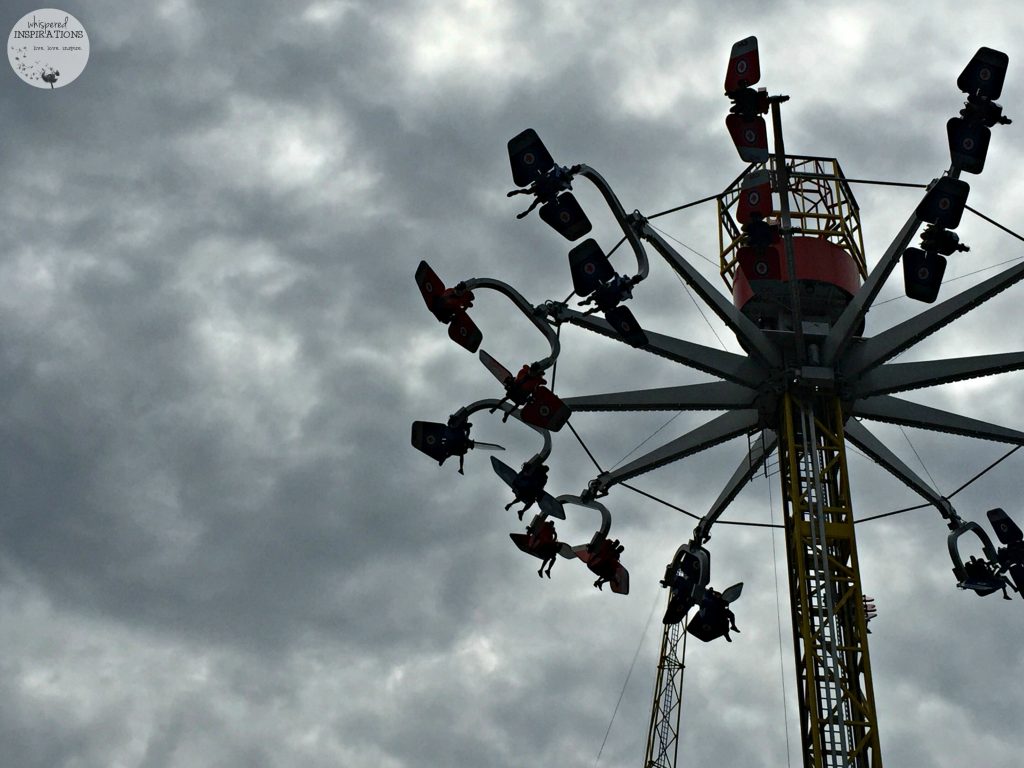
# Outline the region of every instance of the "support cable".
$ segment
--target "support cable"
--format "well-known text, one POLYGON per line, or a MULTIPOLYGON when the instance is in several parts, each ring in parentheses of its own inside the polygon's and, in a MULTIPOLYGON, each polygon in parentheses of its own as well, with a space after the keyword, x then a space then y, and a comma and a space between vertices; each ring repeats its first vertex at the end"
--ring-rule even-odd
MULTIPOLYGON (((638 494, 699 521, 703 519, 702 517, 685 509, 627 483, 623 482, 618 484, 633 491, 638 494)), ((730 525, 752 527, 772 528, 783 529, 784 525, 771 523, 761 523, 741 521, 716 520, 715 525, 730 525)))
POLYGON ((843 179, 847 183, 857 183, 871 185, 891 186, 909 188, 916 188, 927 189, 928 185, 920 183, 897 182, 889 181, 861 179, 843 179))
POLYGON ((873 458, 864 453, 857 448, 851 444, 846 444, 846 450, 853 453, 870 462, 875 463, 873 458))
POLYGON ((709 327, 723 349, 724 350, 728 351, 724 343, 706 315, 699 302, 698 303, 689 288, 682 279, 677 274, 677 278, 683 286, 687 294, 690 298, 709 327))
POLYGON ((660 595, 660 588, 655 596, 650 613, 628 670, 627 674, 614 709, 607 729, 595 760, 595 768, 598 764, 623 697, 648 631, 656 609, 660 595))
MULTIPOLYGON (((1011 449, 1001 457, 976 474, 949 494, 944 497, 950 499, 973 483, 1022 447, 1018 445, 1011 449)), ((930 503, 924 503, 868 517, 855 521, 857 523, 861 523, 932 506, 930 503)))
POLYGON ((934 506, 928 502, 900 509, 889 512, 871 516, 855 521, 856 524, 892 516, 906 512, 926 508, 934 506))
POLYGON ((670 234, 659 228, 651 225, 652 229, 653 229, 669 239, 674 241, 700 258, 713 265, 717 269, 719 268, 719 264, 670 234))
POLYGON ((570 422, 566 422, 566 426, 568 426, 570 430, 593 463, 599 472, 603 473, 604 471, 594 456, 570 422))
MULTIPOLYGON (((999 262, 943 281, 945 283, 954 282, 998 267, 1017 262, 1024 259, 1024 256, 1019 256, 1014 258, 999 262)), ((899 300, 907 298, 904 294, 883 301, 874 303, 873 307, 876 307, 899 300)), ((1016 237, 1021 237, 1015 234, 1016 237)))
MULTIPOLYGON (((557 356, 552 366, 551 381, 551 390, 554 391, 555 387, 555 382, 557 371, 558 360, 557 356)), ((559 323, 556 328, 556 339, 560 341, 560 337, 561 323, 559 323)), ((572 294, 564 301, 568 301, 572 294)))
MULTIPOLYGON (((775 534, 771 533, 773 564, 773 573, 775 586, 777 609, 777 621, 779 648, 780 674, 783 703, 784 729, 787 759, 787 768, 792 768, 789 736, 788 699, 786 692, 786 678, 783 659, 784 654, 783 649, 782 614, 778 574, 778 561, 775 534)), ((773 496, 771 488, 771 480, 767 482, 769 498, 770 518, 774 526, 774 511, 773 496)))
MULTIPOLYGON (((704 203, 720 199, 726 192, 722 192, 704 197, 645 217, 650 220, 691 208, 704 203)), ((861 179, 843 179, 847 183, 853 183, 927 189, 927 184, 861 179)), ((811 174, 796 174, 801 178, 833 178, 829 176, 811 174)))
MULTIPOLYGON (((570 422, 566 422, 566 424, 581 446, 600 473, 604 471, 588 447, 570 422)), ((557 371, 557 359, 556 357, 552 370, 552 378, 551 387, 554 391, 555 378, 557 371)), ((561 324, 559 324, 556 331, 556 339, 560 334, 561 324)), ((571 294, 566 299, 567 302, 573 294, 571 294)))
MULTIPOLYGON (((856 179, 846 178, 844 183, 899 187, 904 188, 927 189, 929 185, 921 183, 900 182, 866 179, 856 179)), ((709 196, 648 216, 648 220, 656 218, 686 209, 721 197, 722 193, 709 196)), ((982 213, 971 206, 965 204, 965 209, 970 211, 987 222, 1020 240, 1024 241, 1024 236, 1019 234, 982 213)), ((800 178, 832 178, 819 174, 795 174, 800 178)))
POLYGON ((746 527, 754 527, 767 528, 784 529, 784 525, 771 523, 762 523, 743 521, 720 520, 715 521, 715 525, 728 525, 746 527))
POLYGON ((683 411, 678 411, 675 415, 659 427, 647 437, 621 458, 611 467, 609 471, 613 471, 627 459, 653 438, 683 413, 683 411))
POLYGON ((701 517, 681 507, 677 506, 627 483, 623 482, 621 486, 633 491, 638 494, 657 502, 696 520, 701 521, 701 517))
MULTIPOLYGON (((694 519, 700 521, 702 517, 623 481, 619 485, 660 504, 694 519)), ((976 474, 949 494, 943 498, 950 499, 977 480, 1022 447, 1016 446, 1001 457, 976 474)), ((884 518, 911 511, 931 507, 931 503, 922 503, 867 517, 854 521, 857 524, 884 518)), ((772 523, 764 523, 724 520, 716 520, 716 525, 726 525, 783 529, 784 525, 772 523)), ((600 473, 604 471, 570 422, 569 427, 600 473)), ((775 471, 768 474, 769 479, 779 473, 775 471)), ((922 461, 922 467, 928 472, 922 461)), ((865 458, 870 458, 861 454, 865 458)))
POLYGON ((965 209, 970 211, 992 225, 1012 236, 1017 239, 1024 241, 1024 236, 1023 236, 985 215, 980 212, 971 206, 965 205, 965 209))
MULTIPOLYGON (((969 205, 965 205, 965 209, 973 213, 985 221, 1013 237, 1024 242, 1024 236, 986 215, 969 205)), ((943 282, 951 282, 968 277, 981 272, 1018 261, 1024 257, 1022 256, 985 267, 949 279, 943 282)), ((883 184, 894 186, 926 188, 927 185, 904 183, 846 179, 851 183, 883 184)), ((881 302, 877 302, 873 305, 877 307, 906 297, 901 295, 881 302)))
POLYGON ((1024 258, 1024 256, 1019 256, 1001 262, 974 270, 968 273, 951 278, 947 282, 953 282, 986 271, 1008 264, 1017 262, 1024 258))
POLYGON ((717 193, 719 194, 712 195, 678 206, 660 212, 652 215, 648 216, 648 220, 656 218, 687 209, 694 206, 715 200, 721 197, 722 193, 717 193))
POLYGON ((1005 454, 997 460, 971 478, 952 492, 945 498, 951 498, 1007 458, 1022 447, 1018 445, 1011 449, 1005 454))
POLYGON ((901 424, 899 427, 908 444, 918 460, 932 484, 932 486, 938 490, 938 484, 928 469, 916 448, 913 444, 903 426, 901 424))
MULTIPOLYGON (((616 462, 611 468, 612 471, 681 415, 684 411, 679 411, 616 462)), ((677 273, 677 278, 712 332, 715 336, 723 350, 728 351, 724 343, 705 313, 700 303, 696 301, 689 288, 677 273)), ((711 260, 681 241, 664 231, 654 227, 658 232, 711 263, 711 260)), ((624 241, 624 237, 616 247, 624 241)))
MULTIPOLYGON (((683 287, 689 297, 696 307, 718 341, 723 350, 728 351, 726 346, 710 321, 701 305, 695 298, 687 285, 680 275, 676 273, 677 279, 683 287)), ((695 254, 699 257, 712 264, 717 268, 718 264, 713 261, 685 243, 665 231, 651 225, 653 229, 665 237, 675 242, 695 254)))

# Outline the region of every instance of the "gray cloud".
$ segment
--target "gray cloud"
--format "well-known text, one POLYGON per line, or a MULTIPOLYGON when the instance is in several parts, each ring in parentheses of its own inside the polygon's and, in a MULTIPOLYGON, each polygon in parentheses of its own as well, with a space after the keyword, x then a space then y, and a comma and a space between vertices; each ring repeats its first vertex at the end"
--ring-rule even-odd
MULTIPOLYGON (((721 79, 730 44, 754 32, 760 37, 765 85, 792 95, 784 109, 788 151, 839 156, 848 176, 926 182, 946 166, 942 123, 960 107, 954 77, 980 44, 1008 51, 1012 63, 1002 101, 1016 119, 1024 87, 1016 67, 1020 20, 992 3, 926 13, 872 2, 862 6, 656 4, 316 2, 285 9, 275 3, 198 5, 183 1, 128 8, 109 2, 66 5, 90 32, 91 61, 77 82, 51 93, 26 87, 12 74, 0 88, 5 188, 0 219, 0 527, 0 740, 17 766, 380 766, 594 764, 620 692, 624 693, 599 765, 639 762, 644 747, 663 599, 656 580, 693 521, 623 488, 608 498, 634 584, 630 598, 598 593, 580 564, 562 560, 544 581, 506 537, 522 525, 500 507, 510 499, 479 451, 468 455, 465 478, 408 447, 412 419, 442 420, 461 404, 500 393, 495 381, 424 312, 411 273, 426 258, 448 283, 473 275, 506 279, 535 302, 567 295, 566 243, 533 216, 516 222, 504 143, 525 127, 535 126, 560 162, 590 162, 610 180, 627 206, 651 214, 721 190, 743 169, 724 131, 721 79)), ((1015 605, 955 591, 939 517, 926 509, 860 527, 864 587, 880 604, 871 646, 883 752, 892 764, 1017 766, 1019 692, 1005 681, 1021 672, 1015 605)), ((689 646, 681 753, 690 761, 777 766, 789 748, 799 754, 781 536, 721 526, 713 541, 717 582, 745 581, 736 643, 689 646)), ((610 341, 565 328, 557 389, 574 394, 706 380, 610 341)), ((1013 289, 931 339, 907 360, 1021 349, 1020 315, 1013 289)), ((660 261, 632 305, 644 325, 705 344, 739 349, 723 326, 707 322, 660 261)), ((638 480, 637 487, 702 514, 746 449, 740 441, 638 480)), ((1018 197, 1016 124, 995 130, 988 169, 972 182, 971 203, 1013 228, 1018 197)), ((1002 454, 1002 446, 906 430, 941 491, 948 492, 1002 454)), ((545 342, 500 299, 480 294, 475 309, 489 351, 511 368, 544 354, 545 342)), ((911 398, 1013 426, 1022 390, 1014 374, 911 398)), ((671 413, 610 418, 583 413, 573 422, 606 469, 671 418, 671 413)), ((1018 241, 966 216, 961 232, 973 251, 953 257, 943 297, 987 275, 968 272, 1018 256, 1018 241)), ((858 186, 870 259, 877 257, 917 199, 918 193, 858 186)), ((855 507, 863 517, 917 502, 897 481, 853 455, 855 507)), ((970 518, 1020 497, 1016 455, 955 499, 970 518)), ((553 489, 575 494, 597 471, 570 434, 557 434, 551 463, 553 489)), ((707 206, 656 220, 659 228, 715 261, 715 213, 707 206)), ((473 436, 503 444, 513 466, 538 448, 534 433, 479 414, 473 436)), ((759 523, 780 515, 777 478, 754 480, 727 516, 759 523)), ((576 188, 606 249, 620 236, 583 181, 576 188)), ((588 540, 597 520, 573 510, 558 530, 574 544, 588 540)), ((872 332, 919 310, 900 298, 871 312, 872 332)), ((899 429, 877 431, 913 467, 918 461, 899 429)), ((684 413, 653 439, 671 439, 702 420, 684 413)), ((702 274, 717 282, 717 267, 693 256, 702 274)), ((9 11, 9 25, 32 7, 9 11)))

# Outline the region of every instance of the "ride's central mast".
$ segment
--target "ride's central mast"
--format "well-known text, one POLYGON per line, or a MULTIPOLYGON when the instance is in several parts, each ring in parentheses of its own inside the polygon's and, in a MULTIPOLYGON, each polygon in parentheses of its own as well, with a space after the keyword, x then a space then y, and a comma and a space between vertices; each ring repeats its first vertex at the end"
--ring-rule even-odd
POLYGON ((882 765, 866 634, 866 619, 860 579, 846 461, 841 406, 834 394, 786 393, 783 401, 779 462, 783 493, 789 579, 804 765, 810 768, 877 768, 882 765))
MULTIPOLYGON (((807 768, 881 768, 881 761, 866 628, 847 471, 842 409, 838 397, 819 381, 808 381, 802 375, 809 362, 820 363, 820 348, 804 339, 800 291, 794 252, 794 230, 790 204, 789 161, 784 150, 780 105, 786 97, 770 99, 775 141, 775 183, 779 196, 779 219, 791 299, 791 323, 795 344, 795 358, 801 373, 794 388, 784 394, 780 416, 779 468, 782 487, 802 746, 807 768)), ((812 228, 805 219, 799 233, 806 238, 812 228)), ((849 249, 850 262, 856 264, 856 252, 849 249)), ((820 207, 827 209, 830 201, 822 198, 820 207)), ((828 326, 837 318, 828 317, 828 326)))
POLYGON ((734 105, 727 121, 742 159, 755 164, 720 200, 722 273, 739 309, 756 321, 778 348, 786 373, 773 404, 782 490, 801 735, 805 768, 879 768, 881 761, 845 452, 844 420, 834 369, 823 364, 823 343, 866 274, 857 207, 836 161, 820 158, 789 157, 785 154, 780 107, 789 97, 769 97, 765 90, 753 91, 758 75, 756 39, 750 38, 735 45, 725 88, 734 105), (770 107, 776 151, 769 155, 764 117, 770 107))

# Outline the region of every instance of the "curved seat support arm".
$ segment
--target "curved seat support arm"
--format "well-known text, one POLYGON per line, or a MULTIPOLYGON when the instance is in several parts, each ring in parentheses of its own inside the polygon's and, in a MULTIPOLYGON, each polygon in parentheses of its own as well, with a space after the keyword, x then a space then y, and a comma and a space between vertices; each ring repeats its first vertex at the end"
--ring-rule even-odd
POLYGON ((577 173, 587 179, 597 187, 607 203, 613 215, 620 225, 636 257, 638 265, 637 275, 632 280, 633 285, 647 278, 649 272, 649 265, 647 255, 636 229, 641 220, 636 214, 627 214, 625 210, 605 179, 596 170, 584 164, 579 166, 577 173))
POLYGON ((549 356, 533 363, 533 367, 541 370, 545 370, 553 365, 560 351, 560 346, 556 330, 546 320, 546 311, 544 307, 536 307, 526 300, 519 292, 503 281, 491 278, 471 278, 463 282, 465 287, 471 290, 479 288, 487 288, 497 291, 511 300, 543 334, 551 346, 551 352, 549 356))
POLYGON ((551 453, 552 443, 549 430, 522 421, 519 410, 514 404, 491 398, 477 401, 461 408, 450 416, 448 421, 449 427, 465 423, 472 414, 482 411, 495 409, 507 413, 542 436, 544 442, 541 450, 530 459, 528 463, 543 463, 551 453))
POLYGON ((968 532, 973 532, 981 541, 983 553, 990 563, 998 563, 997 553, 986 531, 977 523, 973 521, 964 521, 948 535, 947 542, 949 553, 954 566, 953 570, 959 581, 963 581, 966 577, 966 570, 958 546, 959 537, 968 532))
POLYGON ((671 562, 668 567, 674 571, 681 567, 683 555, 690 554, 698 557, 703 548, 695 539, 681 545, 676 551, 671 562))
POLYGON ((555 498, 558 502, 564 505, 566 503, 590 508, 598 511, 601 515, 602 520, 600 528, 598 530, 602 537, 606 537, 610 529, 611 521, 611 516, 609 510, 602 504, 592 499, 585 500, 579 496, 569 495, 562 495, 555 498))

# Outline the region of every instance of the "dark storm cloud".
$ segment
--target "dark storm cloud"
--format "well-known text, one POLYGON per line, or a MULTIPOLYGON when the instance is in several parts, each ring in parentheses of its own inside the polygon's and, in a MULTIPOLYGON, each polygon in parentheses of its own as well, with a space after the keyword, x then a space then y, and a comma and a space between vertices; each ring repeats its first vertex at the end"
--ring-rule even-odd
MULTIPOLYGON (((182 1, 127 8, 110 2, 66 7, 88 28, 93 54, 80 80, 49 95, 8 78, 0 90, 5 123, 0 314, 0 475, 4 745, 17 765, 374 765, 593 765, 635 649, 644 640, 600 764, 640 761, 660 629, 660 571, 693 522, 626 489, 608 497, 635 586, 629 599, 597 592, 580 564, 562 560, 543 582, 506 537, 521 524, 500 508, 510 498, 478 451, 467 457, 467 477, 434 465, 407 445, 412 419, 441 420, 463 403, 500 393, 496 382, 425 313, 411 277, 423 257, 450 283, 474 274, 509 280, 533 302, 567 295, 566 244, 535 217, 516 222, 504 143, 525 127, 536 127, 560 163, 589 162, 610 180, 628 208, 650 214, 720 190, 742 169, 722 126, 721 78, 730 43, 754 32, 761 37, 766 84, 793 95, 785 110, 788 150, 839 155, 848 174, 927 181, 946 164, 942 124, 959 106, 952 80, 978 44, 1014 52, 1014 23, 980 5, 961 38, 933 16, 886 8, 707 6, 459 3, 192 4, 182 1), (808 51, 775 41, 786 28, 808 51)), ((865 583, 881 606, 872 648, 887 760, 956 765, 958 752, 926 743, 940 717, 955 716, 949 735, 977 733, 978 752, 963 754, 997 768, 1016 764, 1015 694, 1002 681, 1019 668, 1013 605, 952 590, 941 521, 926 509, 917 518, 866 524, 862 537, 865 583)), ((715 532, 716 580, 746 582, 735 644, 690 647, 683 748, 691 759, 776 766, 786 752, 779 672, 793 701, 788 619, 775 616, 773 565, 785 584, 782 541, 725 527, 715 532)), ((558 389, 573 394, 705 380, 618 344, 565 329, 558 389)), ((740 440, 636 484, 701 514, 746 447, 740 440)), ((633 306, 648 326, 716 347, 720 341, 661 262, 633 306)), ((479 293, 476 310, 490 350, 510 368, 545 354, 545 342, 500 299, 479 293)), ((991 311, 1011 328, 1017 305, 1004 295, 929 343, 936 356, 1020 349, 1020 337, 992 339, 991 311)), ((948 492, 1002 452, 908 429, 941 490, 948 492)), ((673 416, 608 419, 584 413, 575 423, 606 469, 673 416)), ((991 167, 972 184, 972 197, 1011 220, 1014 207, 992 189, 1013 189, 1010 168, 1020 154, 1010 128, 994 132, 991 167)), ((872 254, 878 253, 916 199, 860 191, 872 254)), ((897 483, 859 459, 855 501, 865 515, 917 502, 897 483)), ((1020 397, 1012 390, 946 390, 934 404, 1004 423, 1020 397)), ((570 435, 558 435, 551 463, 556 492, 576 494, 597 471, 570 435)), ((715 260, 714 210, 703 208, 656 221, 668 233, 715 260)), ((1019 496, 1015 470, 1003 467, 960 502, 968 518, 1019 496)), ((503 443, 512 466, 538 448, 535 434, 480 414, 473 436, 503 443)), ((765 521, 771 485, 778 520, 776 478, 751 484, 729 517, 765 521)), ((1013 258, 1015 245, 971 223, 972 265, 1013 258)), ((606 249, 620 237, 585 181, 576 185, 606 249)), ((558 528, 573 544, 587 541, 598 521, 574 509, 558 528)), ((904 300, 871 313, 880 325, 917 310, 904 300)), ((644 450, 702 421, 689 413, 670 424, 644 450)), ((898 430, 879 431, 909 463, 916 460, 898 430)), ((1013 69, 1002 102, 1024 104, 1013 69)), ((717 282, 716 266, 693 256, 702 274, 717 282)), ((631 271, 633 257, 620 249, 615 265, 631 271)), ((792 710, 789 743, 799 750, 792 710)), ((713 324, 728 349, 737 342, 713 324)))

